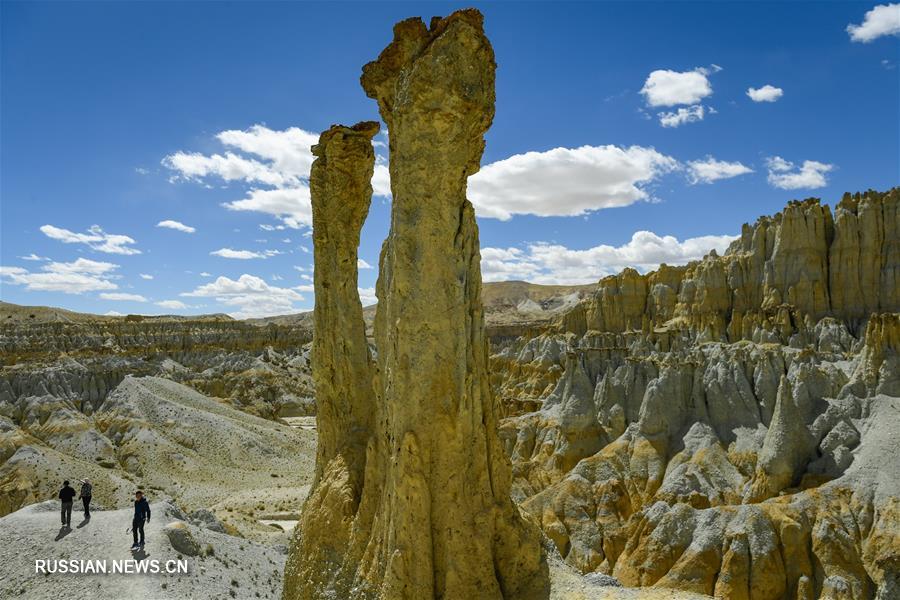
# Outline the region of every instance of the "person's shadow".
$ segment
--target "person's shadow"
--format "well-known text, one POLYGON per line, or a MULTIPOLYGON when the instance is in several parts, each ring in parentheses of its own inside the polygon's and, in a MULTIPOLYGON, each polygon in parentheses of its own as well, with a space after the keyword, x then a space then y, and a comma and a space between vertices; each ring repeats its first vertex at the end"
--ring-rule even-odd
POLYGON ((82 528, 88 524, 90 522, 91 518, 90 516, 85 516, 87 517, 84 517, 82 522, 77 525, 77 528, 82 528))
POLYGON ((63 526, 62 526, 59 531, 55 539, 55 541, 59 541, 68 535, 72 531, 71 527, 63 526))
POLYGON ((149 555, 145 552, 144 548, 139 548, 141 549, 132 550, 132 554, 133 558, 139 561, 143 560, 149 555))

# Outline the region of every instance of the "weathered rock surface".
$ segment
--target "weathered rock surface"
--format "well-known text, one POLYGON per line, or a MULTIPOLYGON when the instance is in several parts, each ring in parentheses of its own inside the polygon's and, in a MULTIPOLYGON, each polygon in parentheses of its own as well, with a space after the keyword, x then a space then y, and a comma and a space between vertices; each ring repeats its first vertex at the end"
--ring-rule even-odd
POLYGON ((816 200, 791 203, 783 213, 748 226, 724 256, 712 255, 684 267, 664 267, 646 275, 630 270, 601 281, 595 294, 561 317, 556 328, 515 342, 493 358, 495 382, 514 416, 501 422, 501 438, 513 464, 513 494, 536 519, 568 562, 583 571, 610 574, 627 586, 659 586, 730 598, 888 598, 896 586, 900 549, 898 520, 900 463, 890 441, 900 437, 900 297, 896 283, 900 260, 896 231, 899 190, 843 197, 834 214, 816 200), (539 404, 538 410, 526 412, 529 403, 539 404))
POLYGON ((163 528, 163 532, 166 536, 173 549, 182 554, 188 556, 197 556, 201 551, 200 545, 185 522, 180 520, 176 520, 168 524, 163 528))
POLYGON ((132 318, 110 318, 62 312, 81 317, 77 320, 33 322, 13 318, 24 312, 43 314, 34 307, 21 307, 4 303, 0 308, 0 355, 3 367, 0 376, 0 405, 12 403, 28 397, 57 398, 72 402, 89 415, 126 376, 160 376, 189 385, 208 395, 227 399, 237 408, 268 418, 315 414, 314 395, 309 365, 309 331, 303 327, 278 325, 257 326, 223 317, 190 319, 132 318))
MULTIPOLYGON (((305 508, 320 513, 297 534, 286 569, 285 598, 347 597, 396 599, 459 598, 546 598, 549 592, 548 568, 535 526, 523 520, 509 496, 509 469, 496 433, 496 410, 488 378, 477 230, 473 208, 466 198, 467 177, 477 171, 484 146, 483 135, 494 118, 494 57, 477 10, 464 10, 426 24, 415 18, 395 25, 393 42, 363 71, 362 84, 368 95, 378 100, 381 115, 390 130, 390 166, 393 197, 391 231, 383 247, 377 289, 379 304, 375 322, 378 374, 375 380, 375 430, 368 441, 361 498, 340 493, 330 502, 305 508), (348 517, 353 520, 345 552, 327 582, 303 579, 305 535, 317 536, 348 517)), ((329 277, 343 278, 327 261, 321 268, 316 246, 316 271, 332 268, 329 277)), ((343 464, 341 477, 352 479, 352 465, 343 464)), ((348 364, 362 360, 343 349, 348 364)), ((340 349, 335 338, 326 345, 340 349)))
POLYGON ((310 178, 314 230, 316 303, 314 312, 313 375, 317 391, 319 443, 317 450, 315 478, 298 525, 286 574, 285 598, 312 598, 348 595, 356 577, 351 542, 365 478, 367 446, 372 435, 375 409, 374 368, 369 350, 358 292, 357 251, 362 227, 368 212, 372 193, 371 182, 375 161, 371 139, 379 130, 378 123, 364 122, 353 127, 333 126, 321 135, 319 142, 313 149, 316 159, 312 166, 310 178))

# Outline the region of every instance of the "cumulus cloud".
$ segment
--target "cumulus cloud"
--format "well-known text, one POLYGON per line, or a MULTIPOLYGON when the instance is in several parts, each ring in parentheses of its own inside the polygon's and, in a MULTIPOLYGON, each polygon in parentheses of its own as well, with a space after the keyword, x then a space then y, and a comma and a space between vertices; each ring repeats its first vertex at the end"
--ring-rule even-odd
POLYGON ((125 293, 100 293, 98 297, 104 300, 119 301, 147 302, 147 298, 139 294, 125 293))
POLYGON ((260 252, 245 250, 236 250, 229 248, 223 248, 218 250, 210 252, 210 254, 224 258, 245 260, 254 259, 263 259, 282 254, 282 251, 272 250, 267 250, 260 252))
MULTIPOLYGON (((246 130, 225 130, 216 135, 217 140, 228 150, 221 154, 206 155, 195 152, 177 152, 163 158, 162 165, 175 172, 174 179, 204 182, 214 177, 227 182, 242 182, 252 186, 245 198, 228 202, 223 205, 230 210, 262 212, 281 219, 291 229, 311 226, 311 214, 308 181, 310 168, 314 158, 310 147, 318 142, 318 135, 294 126, 284 130, 273 130, 262 125, 255 125, 246 130)), ((382 156, 375 168, 373 187, 374 195, 390 195, 388 171, 382 156)))
POLYGON ((358 259, 357 264, 358 269, 373 269, 374 267, 362 259, 358 259))
POLYGON ((827 186, 826 174, 834 169, 834 165, 810 160, 806 160, 798 167, 793 163, 778 156, 767 158, 768 176, 768 182, 774 187, 787 190, 800 189, 815 189, 827 186))
POLYGON ((183 310, 189 308, 184 302, 177 300, 165 300, 163 301, 159 301, 155 303, 156 305, 169 310, 183 310))
POLYGON ((368 306, 377 303, 377 297, 375 294, 375 287, 368 287, 366 288, 358 288, 358 292, 361 302, 363 306, 368 306))
POLYGON ((706 159, 687 162, 688 178, 691 184, 704 183, 711 183, 718 180, 726 179, 753 172, 753 170, 740 162, 731 162, 721 161, 707 155, 706 159))
POLYGON ((867 43, 883 36, 900 35, 900 3, 877 6, 865 13, 863 23, 859 25, 853 24, 848 25, 846 29, 852 41, 857 42, 867 43))
POLYGON ((140 275, 139 273, 140 278, 146 280, 153 280, 154 278, 154 276, 153 275, 141 273, 140 275))
POLYGON ((118 265, 111 263, 80 258, 75 261, 67 263, 61 262, 51 262, 41 267, 41 271, 35 273, 20 267, 0 267, 0 278, 10 285, 23 285, 28 291, 55 291, 73 294, 80 294, 86 292, 117 289, 117 284, 111 280, 118 265))
POLYGON ((391 196, 390 177, 388 166, 385 164, 375 164, 371 185, 372 184, 374 196, 381 196, 386 197, 391 196))
POLYGON ((98 224, 91 226, 86 233, 78 233, 48 224, 40 227, 40 231, 50 238, 66 243, 75 243, 84 244, 96 251, 106 253, 126 255, 140 254, 141 251, 131 246, 137 242, 130 237, 125 235, 105 233, 98 224))
POLYGON ((530 152, 516 155, 487 165, 469 179, 468 194, 479 216, 506 220, 517 214, 530 214, 540 216, 574 216, 606 208, 626 206, 650 198, 645 186, 662 175, 677 168, 678 161, 651 148, 636 146, 625 148, 609 145, 605 146, 583 146, 579 148, 557 148, 544 152, 530 152))
POLYGON ((681 72, 670 70, 656 70, 650 73, 640 91, 649 106, 654 107, 697 104, 701 100, 711 95, 713 90, 708 77, 711 73, 711 69, 699 67, 689 71, 681 72))
POLYGON ((26 256, 19 256, 20 259, 28 261, 46 261, 51 260, 47 257, 43 257, 35 254, 35 253, 31 253, 26 256))
POLYGON ((688 107, 682 107, 673 112, 662 112, 658 113, 660 123, 663 127, 674 128, 687 123, 697 122, 703 120, 705 113, 705 109, 703 105, 696 105, 688 107))
POLYGON ((746 93, 754 102, 775 102, 783 96, 783 89, 767 84, 759 88, 749 87, 746 93))
POLYGON ((224 203, 223 206, 229 210, 236 211, 252 211, 271 215, 281 219, 286 227, 295 229, 312 225, 312 218, 310 192, 308 187, 304 185, 300 185, 293 187, 266 189, 253 189, 249 191, 247 197, 243 199, 224 203))
POLYGON ((270 285, 261 278, 248 274, 243 274, 236 281, 222 275, 213 282, 199 286, 191 292, 181 293, 185 297, 209 297, 224 305, 235 309, 228 313, 235 318, 250 318, 298 312, 293 303, 304 300, 303 296, 294 290, 270 285))
POLYGON ((712 95, 713 89, 709 79, 710 75, 722 69, 717 65, 713 65, 709 68, 699 67, 689 71, 681 72, 670 70, 654 70, 647 78, 640 92, 644 97, 647 105, 654 108, 682 106, 674 111, 667 111, 656 113, 662 127, 674 128, 684 124, 703 120, 707 112, 714 113, 712 109, 703 106, 700 101, 712 95))
POLYGON ((574 284, 594 282, 605 276, 616 273, 629 266, 643 272, 657 268, 660 263, 676 265, 699 259, 713 249, 721 253, 738 236, 722 235, 711 235, 692 238, 681 241, 672 236, 660 236, 650 231, 639 231, 634 233, 630 241, 620 246, 601 245, 583 250, 571 249, 561 245, 542 242, 533 243, 524 248, 483 248, 481 252, 482 260, 482 271, 485 281, 500 281, 514 279, 522 279, 537 283, 550 284, 574 284))
POLYGON ((167 228, 179 231, 186 233, 194 233, 196 230, 196 228, 189 226, 177 221, 171 220, 164 220, 159 222, 156 226, 163 228, 167 228))

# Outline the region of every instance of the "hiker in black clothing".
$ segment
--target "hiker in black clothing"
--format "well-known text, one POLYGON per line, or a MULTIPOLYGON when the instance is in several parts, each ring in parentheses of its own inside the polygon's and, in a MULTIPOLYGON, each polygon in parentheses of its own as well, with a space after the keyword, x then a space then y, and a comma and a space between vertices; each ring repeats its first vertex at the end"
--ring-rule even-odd
POLYGON ((79 496, 83 503, 84 511, 84 519, 90 519, 90 504, 92 496, 92 486, 89 479, 80 480, 82 484, 79 496))
POLYGON ((61 501, 61 516, 62 526, 70 528, 71 520, 71 516, 73 504, 73 500, 75 496, 75 490, 69 486, 69 482, 67 479, 59 492, 58 497, 61 501))
POLYGON ((133 538, 134 542, 132 546, 133 550, 144 547, 144 523, 149 522, 151 514, 149 503, 143 496, 143 492, 139 490, 135 492, 134 509, 134 513, 132 527, 133 538), (138 540, 138 531, 140 534, 140 543, 138 540))

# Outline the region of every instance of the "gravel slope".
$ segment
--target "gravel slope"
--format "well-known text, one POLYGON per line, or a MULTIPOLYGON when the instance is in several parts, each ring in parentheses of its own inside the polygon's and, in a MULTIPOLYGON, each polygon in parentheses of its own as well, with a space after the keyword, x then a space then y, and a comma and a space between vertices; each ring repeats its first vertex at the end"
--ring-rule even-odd
POLYGON ((0 598, 27 598, 31 600, 66 598, 88 598, 116 600, 137 598, 151 600, 199 598, 280 598, 284 555, 278 549, 188 524, 187 528, 201 547, 211 544, 213 555, 186 557, 175 550, 163 530, 166 525, 184 517, 170 502, 160 501, 151 503, 152 519, 145 527, 147 543, 144 552, 134 555, 130 552, 131 534, 125 532, 131 521, 131 509, 93 512, 91 521, 85 522, 80 511, 73 512, 73 528, 68 532, 59 529, 58 502, 50 501, 29 506, 0 519, 0 565, 0 598), (143 561, 158 560, 161 564, 182 557, 188 561, 188 574, 35 574, 35 559, 106 560, 110 570, 113 560, 136 558, 143 561))

